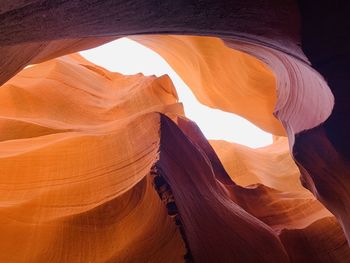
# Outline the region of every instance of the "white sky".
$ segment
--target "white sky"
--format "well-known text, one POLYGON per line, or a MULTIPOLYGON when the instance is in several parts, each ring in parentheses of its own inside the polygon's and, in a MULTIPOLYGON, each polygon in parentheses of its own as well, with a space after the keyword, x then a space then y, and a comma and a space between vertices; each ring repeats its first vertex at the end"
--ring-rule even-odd
POLYGON ((172 80, 177 91, 180 101, 184 106, 186 116, 197 123, 200 128, 207 139, 224 140, 241 144, 254 148, 265 146, 272 143, 272 135, 263 131, 248 121, 241 117, 231 113, 224 112, 220 110, 210 108, 199 103, 189 88, 160 55, 138 43, 127 38, 122 38, 96 48, 80 52, 81 55, 93 63, 103 67, 113 72, 118 72, 127 75, 137 74, 141 72, 145 75, 153 75, 160 76, 164 74, 168 74, 172 80))

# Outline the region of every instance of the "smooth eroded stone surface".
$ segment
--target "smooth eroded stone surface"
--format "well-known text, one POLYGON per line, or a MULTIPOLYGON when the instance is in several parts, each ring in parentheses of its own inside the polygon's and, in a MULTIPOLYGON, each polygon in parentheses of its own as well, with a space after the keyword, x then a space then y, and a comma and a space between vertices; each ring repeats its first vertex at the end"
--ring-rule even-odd
POLYGON ((182 107, 177 102, 176 93, 168 77, 146 77, 142 75, 126 76, 108 72, 76 57, 72 56, 57 59, 25 69, 16 77, 0 88, 1 114, 0 158, 1 208, 0 215, 1 221, 0 260, 6 262, 181 262, 186 250, 180 235, 153 187, 153 180, 149 175, 151 167, 158 157, 160 114, 146 114, 151 111, 172 112, 182 114, 182 107))
POLYGON ((200 102, 211 107, 238 114, 249 120, 258 126, 267 131, 277 135, 285 135, 284 129, 279 121, 273 115, 274 110, 276 103, 276 87, 275 78, 272 72, 259 60, 242 52, 227 47, 221 39, 210 37, 178 36, 159 36, 133 36, 132 39, 152 49, 161 55, 168 63, 181 77, 191 89, 200 102))
POLYGON ((0 257, 3 262, 158 262, 207 261, 226 262, 242 260, 256 262, 349 262, 348 247, 340 227, 350 241, 349 122, 349 21, 350 4, 288 0, 182 1, 86 1, 15 0, 0 2, 0 130, 1 238, 0 257), (210 106, 238 113, 264 129, 278 135, 287 134, 290 151, 301 173, 301 182, 334 215, 338 222, 311 196, 305 193, 297 182, 297 171, 287 156, 286 147, 275 144, 266 150, 254 151, 234 146, 217 145, 219 158, 197 128, 184 117, 174 89, 168 77, 123 76, 106 71, 74 55, 51 60, 56 57, 99 45, 125 35, 133 35, 162 55, 188 84, 198 98, 210 106), (245 171, 232 169, 231 153, 240 158, 245 171), (273 160, 284 175, 279 176, 260 160, 273 160), (167 172, 157 179, 155 167, 167 172), (21 71, 25 66, 40 62, 44 63, 21 71), (219 151, 227 147, 231 149, 225 153, 219 151))

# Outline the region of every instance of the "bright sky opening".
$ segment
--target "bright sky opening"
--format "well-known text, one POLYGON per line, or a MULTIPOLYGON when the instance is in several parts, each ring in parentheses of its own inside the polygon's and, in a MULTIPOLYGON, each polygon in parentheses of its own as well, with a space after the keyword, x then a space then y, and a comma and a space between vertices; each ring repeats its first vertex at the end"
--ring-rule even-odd
POLYGON ((113 72, 118 72, 127 75, 131 75, 139 73, 146 75, 153 75, 160 76, 166 74, 170 76, 177 91, 180 102, 183 103, 186 116, 196 122, 207 139, 212 140, 223 140, 238 143, 253 148, 263 147, 272 143, 272 135, 265 132, 247 120, 237 115, 219 110, 210 108, 200 103, 195 97, 190 89, 160 55, 140 44, 127 38, 122 38, 95 48, 80 52, 82 56, 92 62, 113 72))

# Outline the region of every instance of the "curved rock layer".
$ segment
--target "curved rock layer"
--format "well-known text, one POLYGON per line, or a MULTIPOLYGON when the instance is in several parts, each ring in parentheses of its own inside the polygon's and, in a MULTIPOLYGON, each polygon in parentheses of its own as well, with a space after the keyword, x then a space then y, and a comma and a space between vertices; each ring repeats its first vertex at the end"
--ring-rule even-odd
POLYGON ((148 175, 153 164, 157 160, 159 144, 159 115, 146 113, 150 111, 172 112, 182 114, 182 106, 177 103, 176 93, 168 77, 124 76, 93 67, 89 63, 81 64, 72 57, 64 57, 26 69, 0 88, 1 111, 1 156, 0 160, 1 190, 1 230, 0 261, 5 262, 138 262, 146 261, 163 262, 180 262, 184 253, 183 242, 171 219, 167 216, 166 209, 153 189, 152 181, 148 175))
POLYGON ((35 65, 24 70, 0 88, 1 135, 0 140, 1 219, 0 260, 6 262, 223 262, 346 262, 350 254, 344 235, 330 213, 297 183, 298 173, 288 153, 287 139, 279 138, 272 146, 254 150, 224 142, 210 142, 219 153, 219 157, 195 124, 183 116, 183 110, 171 81, 167 76, 158 77, 138 75, 126 76, 111 72, 94 65, 77 55, 70 55, 35 65), (246 168, 230 168, 224 158, 238 162, 246 168), (274 166, 274 172, 264 165, 276 163, 276 159, 285 159, 284 164, 274 166), (330 257, 314 257, 314 251, 330 257), (305 250, 295 246, 301 242, 305 245, 305 250))
POLYGON ((221 39, 210 37, 178 36, 169 36, 153 35, 151 36, 133 36, 132 39, 154 50, 162 56, 182 78, 191 89, 200 102, 211 107, 238 114, 249 120, 263 129, 271 133, 279 135, 286 135, 281 124, 273 115, 274 110, 276 103, 276 88, 275 79, 272 72, 261 62, 253 57, 228 47, 224 43, 221 39))
MULTIPOLYGON (((249 229, 269 240, 268 254, 258 238, 255 244, 242 230, 234 234, 233 224, 227 227, 227 234, 245 237, 243 244, 252 248, 251 262, 285 262, 287 253, 291 262, 349 262, 347 247, 339 229, 340 225, 350 241, 349 122, 349 82, 350 40, 348 32, 350 6, 346 3, 298 1, 294 0, 200 1, 87 1, 14 0, 0 2, 0 80, 3 85, 0 90, 1 161, 3 237, 0 242, 4 262, 73 261, 125 261, 117 257, 129 249, 125 244, 132 241, 134 261, 139 261, 143 252, 147 261, 164 261, 164 255, 156 250, 160 245, 172 259, 192 260, 215 257, 206 250, 200 251, 206 244, 198 245, 198 229, 207 229, 202 222, 191 222, 184 204, 192 205, 177 183, 187 179, 162 166, 168 157, 161 149, 172 149, 159 133, 183 141, 179 146, 191 149, 184 136, 196 145, 195 158, 186 166, 196 168, 191 162, 206 162, 200 177, 196 193, 204 200, 203 205, 214 218, 210 227, 219 226, 225 228, 229 218, 242 222, 248 234, 249 229), (289 138, 290 149, 301 173, 301 181, 336 217, 339 223, 327 218, 317 202, 305 194, 295 182, 288 186, 274 174, 253 165, 245 173, 248 177, 236 185, 230 178, 241 178, 235 171, 226 172, 211 147, 191 123, 175 116, 182 115, 182 108, 176 101, 176 94, 168 78, 146 78, 140 75, 129 77, 112 74, 76 57, 62 58, 27 69, 8 81, 27 65, 45 61, 55 57, 102 44, 120 36, 142 34, 136 37, 164 56, 201 100, 213 107, 226 109, 243 115, 264 129, 280 136, 284 132, 272 114, 280 120, 289 138), (149 192, 150 170, 156 164, 166 172, 165 178, 178 207, 177 213, 184 215, 177 228, 169 222, 165 227, 168 241, 143 241, 152 248, 148 249, 137 238, 149 235, 146 230, 134 231, 138 236, 127 235, 118 245, 102 237, 109 247, 97 260, 91 250, 97 239, 97 230, 76 227, 68 218, 104 209, 132 191, 137 185, 146 192, 140 199, 155 197, 149 192), (115 172, 124 171, 121 182, 114 176, 110 179, 99 176, 86 180, 78 192, 72 191, 72 184, 80 180, 82 175, 104 170, 106 176, 113 167, 116 155, 118 164, 115 172), (310 203, 310 214, 301 221, 300 210, 290 213, 296 202, 301 204, 310 203), (150 34, 205 35, 205 43, 194 37, 161 37, 150 34), (265 212, 251 204, 254 196, 270 205, 265 212), (92 239, 84 237, 68 247, 65 238, 78 238, 81 233, 94 233, 92 239), (157 114, 142 115, 153 111, 168 112, 177 125, 157 114), (225 69, 222 65, 243 67, 247 63, 249 71, 225 69), (261 60, 265 66, 230 48, 245 52, 261 60), (269 97, 264 95, 256 78, 261 81, 269 97), (280 221, 269 212, 286 215, 280 221), (250 91, 239 97, 248 103, 237 100, 239 91, 250 91), (244 188, 255 180, 262 185, 244 188), (153 153, 138 152, 142 145, 153 153), (251 106, 259 108, 258 116, 254 116, 251 106), (213 81, 212 71, 221 76, 213 81), (276 94, 271 85, 274 74, 276 94), (225 212, 218 214, 213 204, 225 212), (224 102, 223 98, 231 98, 233 103, 224 102), (243 76, 244 71, 251 74, 247 77, 243 76), (316 253, 321 247, 324 252, 316 253), (168 45, 175 49, 167 50, 168 45)), ((218 262, 250 257, 239 243, 235 252, 224 245, 217 246, 209 240, 221 257, 218 262)), ((156 217, 168 219, 162 202, 154 202, 156 217)), ((243 159, 247 151, 234 147, 243 159)), ((107 233, 120 233, 115 224, 107 233)), ((259 158, 275 158, 258 151, 259 158)), ((295 168, 292 175, 282 175, 289 180, 295 177, 295 168)), ((248 167, 253 162, 243 162, 242 167, 248 167)), ((221 240, 232 241, 227 235, 221 240)), ((205 213, 205 220, 212 218, 205 213)))

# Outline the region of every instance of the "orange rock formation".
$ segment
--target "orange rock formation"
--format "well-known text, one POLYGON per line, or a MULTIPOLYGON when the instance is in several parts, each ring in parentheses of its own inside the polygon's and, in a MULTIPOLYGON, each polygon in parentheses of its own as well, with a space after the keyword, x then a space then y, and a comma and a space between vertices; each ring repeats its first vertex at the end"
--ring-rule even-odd
POLYGON ((291 0, 283 1, 209 1, 86 1, 17 0, 0 2, 0 171, 0 262, 291 262, 350 263, 350 242, 349 115, 349 24, 347 4, 291 0), (99 45, 126 35, 151 48, 163 56, 189 86, 200 101, 210 106, 239 114, 277 137, 271 146, 255 150, 222 141, 207 141, 195 124, 186 118, 171 81, 168 77, 125 76, 105 70, 72 53, 99 45))

